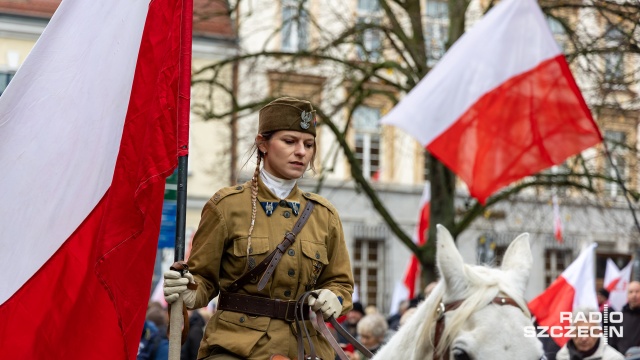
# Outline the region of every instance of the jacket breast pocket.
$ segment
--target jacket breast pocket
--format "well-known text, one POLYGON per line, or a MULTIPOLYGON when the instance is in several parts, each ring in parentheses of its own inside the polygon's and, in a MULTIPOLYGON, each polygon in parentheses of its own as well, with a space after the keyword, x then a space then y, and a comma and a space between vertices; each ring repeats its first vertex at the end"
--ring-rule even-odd
POLYGON ((319 277, 320 277, 325 266, 329 264, 328 256, 328 252, 325 244, 306 240, 301 240, 301 249, 304 256, 301 264, 302 272, 301 280, 304 284, 306 292, 307 291, 315 289, 319 277))
POLYGON ((232 264, 231 266, 233 270, 229 272, 238 277, 243 273, 246 268, 252 269, 263 260, 269 253, 269 237, 252 237, 251 242, 251 247, 247 249, 248 242, 246 237, 244 238, 239 238, 234 240, 232 249, 231 249, 233 256, 230 256, 228 260, 232 264), (249 255, 247 258, 247 252, 249 255))
POLYGON ((245 257, 248 251, 250 256, 257 255, 266 254, 269 250, 269 237, 251 237, 251 246, 249 249, 247 248, 248 242, 248 238, 239 238, 234 241, 233 248, 233 252, 236 257, 245 257))

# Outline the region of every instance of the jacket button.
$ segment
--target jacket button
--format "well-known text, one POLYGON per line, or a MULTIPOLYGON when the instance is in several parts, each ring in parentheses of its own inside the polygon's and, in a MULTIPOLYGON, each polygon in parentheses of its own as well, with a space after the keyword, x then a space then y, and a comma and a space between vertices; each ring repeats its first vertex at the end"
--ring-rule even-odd
POLYGON ((288 255, 293 256, 295 255, 295 250, 293 249, 289 249, 288 251, 288 255))
POLYGON ((309 197, 311 196, 310 193, 307 192, 303 194, 306 196, 309 197))
POLYGON ((289 211, 285 211, 283 214, 284 217, 286 218, 290 218, 290 214, 291 215, 289 211))
POLYGON ((249 269, 253 269, 256 265, 256 261, 254 257, 250 257, 249 260, 248 265, 249 269))
POLYGON ((286 297, 290 297, 291 295, 291 290, 287 290, 284 292, 284 296, 286 297))
POLYGON ((287 205, 287 202, 284 200, 280 200, 279 202, 279 206, 284 207, 288 206, 287 205))
POLYGON ((236 190, 242 190, 242 186, 240 185, 236 187, 236 190))
POLYGON ((315 257, 316 259, 320 259, 320 255, 319 252, 316 252, 315 257))
POLYGON ((295 274, 295 270, 293 269, 289 269, 288 271, 288 275, 290 276, 294 276, 295 274))
POLYGON ((246 322, 245 321, 245 317, 242 317, 238 320, 242 323, 246 322))

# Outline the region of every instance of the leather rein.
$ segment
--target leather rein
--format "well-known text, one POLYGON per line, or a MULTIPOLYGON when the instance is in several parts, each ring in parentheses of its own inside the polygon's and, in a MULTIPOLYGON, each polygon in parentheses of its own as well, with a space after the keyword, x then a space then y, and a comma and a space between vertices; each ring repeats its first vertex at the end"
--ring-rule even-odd
MULTIPOLYGON (((305 359, 314 360, 319 359, 316 354, 315 349, 308 330, 304 323, 304 305, 310 296, 317 298, 318 294, 312 291, 309 291, 300 296, 296 305, 296 332, 298 348, 298 359, 305 359), (302 334, 303 330, 308 342, 310 351, 309 355, 305 356, 304 351, 304 340, 302 334)), ((311 323, 317 332, 321 333, 330 344, 338 356, 342 360, 350 360, 342 349, 340 345, 331 333, 323 319, 323 315, 321 310, 316 310, 314 316, 310 316, 311 323)), ((366 357, 370 358, 374 356, 365 346, 360 343, 347 331, 338 323, 336 319, 332 316, 329 320, 336 331, 340 334, 366 357)))
MULTIPOLYGON (((460 307, 464 303, 465 299, 461 299, 447 304, 440 302, 436 311, 437 318, 433 344, 434 346, 434 360, 448 360, 450 357, 450 349, 448 345, 442 354, 437 354, 437 348, 442 336, 445 326, 445 312, 452 311, 460 307)), ((487 305, 494 304, 502 306, 505 305, 510 305, 522 310, 522 309, 511 297, 496 297, 487 305)))

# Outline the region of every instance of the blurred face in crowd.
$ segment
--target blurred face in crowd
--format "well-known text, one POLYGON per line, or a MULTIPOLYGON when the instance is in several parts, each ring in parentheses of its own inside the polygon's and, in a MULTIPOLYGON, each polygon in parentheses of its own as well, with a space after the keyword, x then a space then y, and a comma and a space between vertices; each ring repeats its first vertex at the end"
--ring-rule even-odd
POLYGON ((600 305, 604 304, 607 300, 607 298, 603 295, 599 293, 597 294, 598 304, 600 305))
POLYGON ((600 331, 598 323, 591 323, 582 321, 578 321, 573 325, 585 333, 578 333, 576 330, 576 338, 571 338, 577 350, 584 352, 591 350, 596 344, 599 337, 600 331), (590 336, 593 334, 595 336, 590 336))
POLYGON ((635 308, 639 308, 640 306, 640 282, 636 281, 633 281, 629 283, 628 288, 627 300, 628 300, 629 307, 633 309, 635 308))
POLYGON ((360 341, 364 347, 365 346, 368 349, 373 349, 380 345, 383 339, 379 337, 377 337, 368 332, 364 332, 359 334, 358 333, 360 341))
POLYGON ((363 316, 359 311, 350 310, 346 315, 346 321, 350 324, 354 325, 358 323, 363 316))

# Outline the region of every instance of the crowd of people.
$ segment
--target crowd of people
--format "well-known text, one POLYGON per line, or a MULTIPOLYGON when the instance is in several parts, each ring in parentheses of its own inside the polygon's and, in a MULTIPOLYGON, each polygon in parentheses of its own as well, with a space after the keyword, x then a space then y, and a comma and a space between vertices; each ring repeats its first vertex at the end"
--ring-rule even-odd
POLYGON ((627 304, 620 310, 621 316, 616 316, 615 320, 609 318, 609 312, 613 310, 608 307, 609 292, 605 289, 600 289, 597 294, 599 308, 583 308, 575 309, 572 316, 574 329, 582 330, 581 334, 576 331, 576 336, 571 338, 564 346, 559 347, 552 338, 541 338, 545 351, 545 355, 548 360, 640 360, 640 281, 632 281, 628 284, 627 293, 627 304), (597 313, 602 316, 593 316, 597 313))
MULTIPOLYGON (((169 321, 168 310, 164 305, 156 301, 151 301, 148 306, 136 360, 167 360, 169 352, 168 327, 169 321)), ((203 336, 206 323, 212 315, 208 307, 195 310, 188 310, 189 331, 185 341, 181 346, 180 357, 181 360, 197 360, 197 353, 203 336)))
MULTIPOLYGON (((598 291, 599 309, 591 308, 579 308, 574 311, 572 317, 575 321, 571 324, 581 331, 581 335, 570 339, 564 346, 560 347, 550 338, 541 339, 545 348, 545 356, 549 360, 640 360, 640 282, 632 281, 628 286, 627 303, 621 310, 622 317, 614 322, 593 322, 600 317, 589 315, 606 310, 604 305, 608 303, 608 293, 604 288, 598 291), (608 330, 609 335, 623 335, 605 337, 602 329, 614 327, 621 328, 616 331, 608 330)), ((342 327, 374 354, 411 316, 420 302, 428 296, 436 283, 431 283, 424 291, 415 298, 401 302, 397 313, 386 316, 374 306, 365 307, 359 302, 354 302, 352 309, 337 319, 342 327)), ((167 326, 168 322, 167 310, 159 303, 152 301, 149 305, 141 339, 137 360, 166 360, 168 356, 167 326)), ((185 343, 181 346, 181 360, 196 360, 198 351, 205 327, 212 314, 207 308, 189 311, 189 333, 185 343)), ((332 332, 350 360, 363 360, 367 358, 337 332, 332 332)))

